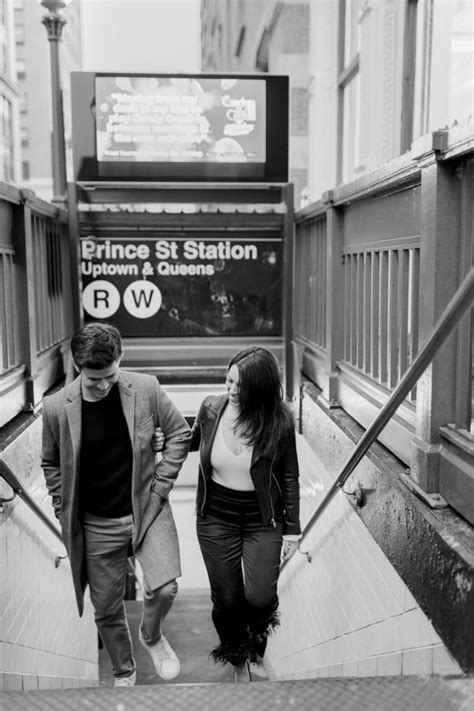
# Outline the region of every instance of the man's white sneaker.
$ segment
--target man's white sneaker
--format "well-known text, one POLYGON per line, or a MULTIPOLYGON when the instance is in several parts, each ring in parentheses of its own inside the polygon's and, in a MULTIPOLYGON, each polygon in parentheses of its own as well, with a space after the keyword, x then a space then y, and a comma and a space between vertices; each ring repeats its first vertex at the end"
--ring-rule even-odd
POLYGON ((135 670, 130 676, 126 677, 118 677, 114 679, 114 687, 131 687, 136 685, 136 681, 137 675, 135 670))
POLYGON ((156 643, 149 645, 143 638, 141 628, 139 631, 139 640, 143 647, 147 650, 151 657, 157 674, 164 680, 171 680, 178 676, 180 669, 180 663, 177 656, 163 634, 160 639, 156 643))

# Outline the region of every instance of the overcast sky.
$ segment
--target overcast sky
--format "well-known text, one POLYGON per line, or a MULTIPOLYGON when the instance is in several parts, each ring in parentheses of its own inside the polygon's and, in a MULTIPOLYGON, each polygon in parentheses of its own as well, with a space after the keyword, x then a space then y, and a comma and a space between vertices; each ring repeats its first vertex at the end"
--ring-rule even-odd
POLYGON ((200 70, 199 25, 199 0, 82 0, 83 30, 83 71, 131 72, 193 72, 200 70))

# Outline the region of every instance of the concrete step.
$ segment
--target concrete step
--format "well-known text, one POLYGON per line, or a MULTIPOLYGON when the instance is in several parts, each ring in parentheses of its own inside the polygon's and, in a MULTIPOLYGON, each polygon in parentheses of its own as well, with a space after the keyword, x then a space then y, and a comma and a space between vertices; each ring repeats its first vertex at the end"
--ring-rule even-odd
POLYGON ((291 709, 298 711, 400 711, 469 711, 474 708, 474 678, 408 677, 342 678, 278 682, 268 682, 245 684, 172 684, 150 685, 131 688, 91 688, 50 691, 10 692, 0 693, 0 710, 5 711, 50 711, 54 709, 61 711, 153 711, 157 709, 163 711, 254 711, 258 709, 284 711, 291 709))
MULTIPOLYGON (((163 626, 163 632, 178 656, 181 664, 181 672, 175 681, 181 684, 231 682, 232 678, 232 669, 228 666, 216 665, 209 657, 209 652, 219 643, 211 619, 211 609, 210 594, 208 590, 180 591, 163 626)), ((128 600, 126 605, 137 668, 137 685, 164 685, 169 684, 157 676, 149 654, 138 641, 138 632, 142 611, 142 601, 128 600)), ((113 674, 106 649, 100 649, 99 654, 99 674, 101 686, 113 686, 113 674)))

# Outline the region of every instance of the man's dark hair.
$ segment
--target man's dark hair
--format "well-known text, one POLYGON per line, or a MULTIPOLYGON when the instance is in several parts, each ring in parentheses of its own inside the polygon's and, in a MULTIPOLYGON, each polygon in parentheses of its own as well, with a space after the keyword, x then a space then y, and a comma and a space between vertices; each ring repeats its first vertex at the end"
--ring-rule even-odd
POLYGON ((87 324, 78 330, 73 336, 71 340, 71 353, 76 366, 80 369, 84 368, 99 369, 109 366, 120 359, 122 352, 121 335, 117 328, 109 324, 105 323, 92 322, 87 324))

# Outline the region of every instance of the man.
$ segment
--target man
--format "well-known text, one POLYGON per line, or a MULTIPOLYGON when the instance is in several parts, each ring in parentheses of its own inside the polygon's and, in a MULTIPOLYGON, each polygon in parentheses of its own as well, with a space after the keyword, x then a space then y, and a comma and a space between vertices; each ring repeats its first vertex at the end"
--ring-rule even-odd
POLYGON ((167 681, 177 676, 180 669, 179 660, 162 633, 161 624, 172 605, 177 591, 176 578, 181 575, 177 533, 168 498, 189 448, 190 428, 153 376, 123 371, 120 367, 122 348, 120 333, 114 326, 101 323, 89 323, 75 333, 71 341, 71 356, 80 376, 60 391, 45 399, 43 409, 43 444, 42 463, 55 514, 59 519, 65 544, 69 555, 79 614, 83 613, 85 587, 89 585, 98 630, 111 659, 116 686, 133 686, 136 681, 136 668, 123 599, 129 556, 133 553, 141 564, 144 580, 144 605, 138 639, 151 655, 157 674, 167 681), (161 460, 157 464, 151 442, 158 423, 166 437, 161 460))

